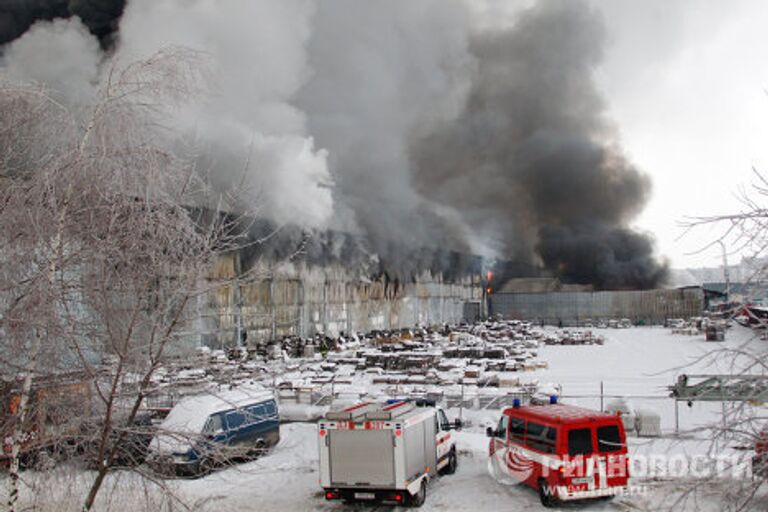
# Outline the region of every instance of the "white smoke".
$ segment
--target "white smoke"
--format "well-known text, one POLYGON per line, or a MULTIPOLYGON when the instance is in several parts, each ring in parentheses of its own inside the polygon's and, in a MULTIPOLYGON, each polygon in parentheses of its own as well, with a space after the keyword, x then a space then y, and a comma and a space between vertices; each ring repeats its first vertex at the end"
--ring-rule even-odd
POLYGON ((101 58, 99 43, 77 17, 66 20, 40 21, 33 26, 24 35, 7 46, 4 53, 4 68, 9 79, 25 82, 40 83, 56 91, 70 103, 85 103, 93 98, 98 80, 98 65, 101 58))
POLYGON ((257 193, 254 198, 263 213, 282 223, 291 222, 313 227, 322 227, 332 214, 331 177, 327 162, 327 152, 316 148, 307 132, 304 113, 291 104, 291 98, 305 82, 309 74, 305 45, 310 34, 313 3, 303 0, 226 0, 132 0, 128 4, 120 23, 117 59, 124 61, 146 58, 165 46, 181 46, 202 52, 211 66, 213 94, 198 103, 185 107, 175 120, 181 130, 194 133, 209 161, 215 181, 229 185, 246 182, 255 183, 257 193))

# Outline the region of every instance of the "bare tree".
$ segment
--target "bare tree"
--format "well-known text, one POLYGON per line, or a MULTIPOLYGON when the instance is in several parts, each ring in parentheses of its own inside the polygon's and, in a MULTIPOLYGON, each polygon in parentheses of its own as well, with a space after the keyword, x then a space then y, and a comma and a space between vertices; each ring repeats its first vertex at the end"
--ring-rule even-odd
POLYGON ((48 337, 55 338, 59 329, 54 316, 56 287, 61 281, 57 279, 64 251, 62 246, 65 217, 49 207, 55 202, 46 191, 47 178, 58 166, 59 152, 66 149, 59 145, 76 134, 75 126, 68 122, 67 110, 41 90, 4 85, 0 98, 3 110, 2 143, 2 206, 0 212, 3 260, 0 289, 3 293, 2 331, 6 358, 4 362, 15 376, 20 370, 22 378, 21 388, 14 403, 5 406, 11 408, 5 431, 10 433, 9 509, 14 511, 18 493, 19 456, 25 433, 34 432, 25 425, 34 414, 29 405, 33 378, 48 337), (44 208, 28 207, 36 203, 44 208))
MULTIPOLYGON (((145 397, 151 391, 154 374, 168 357, 194 347, 185 336, 194 321, 196 299, 222 283, 211 282, 210 271, 218 256, 237 248, 247 230, 247 219, 226 194, 213 195, 192 162, 171 151, 173 134, 162 123, 164 109, 192 98, 199 82, 197 55, 179 48, 162 51, 149 59, 111 70, 94 104, 78 109, 58 102, 52 93, 32 86, 0 84, 0 271, 0 342, 3 346, 2 373, 14 391, 3 431, 10 434, 9 510, 17 510, 20 455, 32 432, 41 437, 45 422, 56 422, 54 411, 33 411, 35 383, 75 372, 90 386, 78 430, 92 449, 96 472, 83 503, 83 510, 92 510, 106 477, 136 430, 134 424, 145 397)), ((61 428, 54 442, 64 442, 61 428)))
MULTIPOLYGON (((758 171, 754 169, 755 183, 749 188, 742 188, 737 195, 743 208, 732 214, 690 218, 683 225, 689 231, 706 227, 720 230, 719 236, 703 249, 719 244, 731 254, 745 256, 754 263, 754 270, 745 283, 749 289, 751 284, 757 289, 768 280, 768 180, 758 171)), ((766 497, 760 496, 768 474, 767 459, 756 455, 754 451, 768 431, 768 415, 764 406, 747 400, 728 404, 720 421, 710 427, 713 446, 733 446, 744 448, 743 457, 736 464, 753 469, 752 479, 743 478, 728 486, 725 492, 731 510, 750 510, 766 497)), ((741 305, 732 306, 726 313, 730 317, 747 314, 756 328, 753 338, 741 346, 712 350, 705 358, 726 362, 733 374, 754 375, 768 378, 768 347, 762 347, 752 342, 762 333, 768 332, 768 319, 753 315, 741 305)), ((710 482, 694 482, 689 492, 681 494, 679 501, 688 499, 706 490, 710 482)), ((755 389, 743 389, 745 394, 760 391, 755 389)), ((746 297, 748 303, 754 297, 746 297)), ((723 468, 730 472, 735 468, 723 468)))

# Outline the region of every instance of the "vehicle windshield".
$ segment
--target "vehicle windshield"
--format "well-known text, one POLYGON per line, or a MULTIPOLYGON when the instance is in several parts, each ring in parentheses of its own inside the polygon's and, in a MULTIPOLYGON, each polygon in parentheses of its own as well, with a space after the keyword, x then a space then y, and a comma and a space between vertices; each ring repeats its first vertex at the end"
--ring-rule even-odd
POLYGON ((223 430, 222 418, 220 414, 216 414, 209 417, 203 429, 203 433, 208 434, 212 434, 217 433, 223 430))

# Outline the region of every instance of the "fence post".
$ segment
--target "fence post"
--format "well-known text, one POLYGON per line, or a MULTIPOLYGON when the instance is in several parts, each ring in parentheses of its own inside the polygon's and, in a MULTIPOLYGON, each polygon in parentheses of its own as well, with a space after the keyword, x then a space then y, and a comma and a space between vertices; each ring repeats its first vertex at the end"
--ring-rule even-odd
POLYGON ((675 399, 675 435, 679 435, 679 400, 675 399))
POLYGON ((604 381, 600 380, 600 411, 603 412, 605 411, 604 406, 604 381))

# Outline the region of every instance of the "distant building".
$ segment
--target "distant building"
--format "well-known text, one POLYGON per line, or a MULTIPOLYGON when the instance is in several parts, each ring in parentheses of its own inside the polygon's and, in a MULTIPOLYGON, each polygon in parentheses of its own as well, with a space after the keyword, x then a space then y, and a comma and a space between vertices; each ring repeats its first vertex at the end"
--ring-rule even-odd
POLYGON ((757 304, 768 304, 768 282, 762 281, 757 282, 732 282, 728 285, 724 282, 707 282, 702 284, 702 287, 708 307, 727 302, 744 304, 748 303, 757 304))

